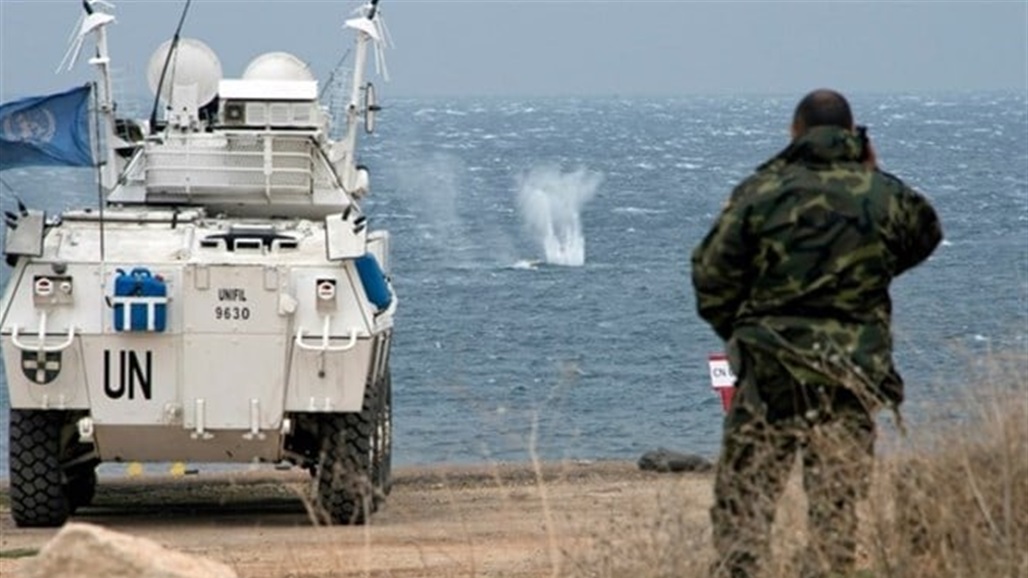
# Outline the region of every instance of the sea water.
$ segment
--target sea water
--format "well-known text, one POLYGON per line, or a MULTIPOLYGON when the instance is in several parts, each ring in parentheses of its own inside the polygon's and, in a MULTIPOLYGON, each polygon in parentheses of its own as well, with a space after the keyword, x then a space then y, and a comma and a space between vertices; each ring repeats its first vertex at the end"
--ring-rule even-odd
MULTIPOLYGON (((463 98, 395 99, 384 102, 377 133, 363 141, 359 161, 371 168, 373 189, 364 206, 372 227, 388 229, 392 236, 392 279, 400 300, 392 361, 394 396, 394 459, 398 465, 542 459, 632 459, 659 446, 714 457, 719 446, 722 409, 708 382, 707 356, 723 346, 695 313, 688 255, 705 234, 734 184, 787 144, 789 120, 797 95, 663 98, 463 98)), ((1011 357, 1023 373, 1028 362, 1028 98, 1024 93, 854 94, 851 99, 858 121, 867 125, 883 166, 929 196, 940 214, 947 237, 928 262, 895 281, 893 289, 897 363, 906 380, 906 416, 917 425, 942 408, 955 418, 973 397, 989 391, 996 357, 1011 357)), ((30 205, 54 211, 96 204, 96 189, 89 170, 33 168, 3 172, 2 207, 11 211, 15 193, 30 205)), ((3 384, 0 417, 0 476, 7 476, 7 391, 3 384)))

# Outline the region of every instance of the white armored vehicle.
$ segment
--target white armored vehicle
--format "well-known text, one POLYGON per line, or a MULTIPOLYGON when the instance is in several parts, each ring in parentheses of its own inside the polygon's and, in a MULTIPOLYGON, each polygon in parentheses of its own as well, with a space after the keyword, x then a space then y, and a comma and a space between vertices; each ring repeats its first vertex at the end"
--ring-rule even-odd
POLYGON ((342 140, 330 139, 330 110, 319 101, 320 87, 302 60, 281 51, 257 56, 238 79, 222 78, 219 60, 203 42, 176 37, 159 48, 151 60, 149 83, 164 104, 165 119, 129 120, 115 116, 106 34, 114 16, 88 3, 72 59, 91 35, 96 40, 96 126, 102 138, 98 176, 102 200, 97 207, 65 212, 55 219, 31 208, 31 199, 9 216, 4 254, 13 269, 0 305, 0 339, 10 396, 10 490, 12 518, 20 526, 57 526, 93 498, 100 462, 290 462, 311 471, 314 507, 326 523, 363 523, 385 497, 390 487, 391 421, 390 344, 397 301, 389 280, 389 237, 385 231, 372 231, 357 202, 368 192, 368 170, 355 162, 358 131, 371 131, 376 109, 373 85, 363 79, 368 56, 377 57, 387 38, 374 0, 344 25, 356 35, 342 140))

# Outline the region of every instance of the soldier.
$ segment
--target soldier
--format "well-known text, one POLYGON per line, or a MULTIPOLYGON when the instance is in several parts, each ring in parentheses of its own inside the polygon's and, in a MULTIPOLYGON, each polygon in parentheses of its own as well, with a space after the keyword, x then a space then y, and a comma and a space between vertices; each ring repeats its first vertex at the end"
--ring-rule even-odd
POLYGON ((850 575, 855 565, 856 502, 867 494, 872 464, 875 433, 874 414, 884 407, 897 408, 903 398, 902 382, 892 363, 890 281, 927 258, 943 237, 937 215, 927 200, 896 177, 877 169, 875 154, 863 127, 855 127, 848 101, 838 92, 819 89, 805 96, 796 108, 791 128, 792 142, 735 189, 710 232, 692 254, 692 277, 699 313, 727 343, 728 357, 737 378, 737 390, 727 416, 711 511, 716 558, 713 576, 739 578, 756 576, 769 554, 769 535, 777 504, 797 453, 802 456, 803 482, 808 499, 809 545, 799 574, 804 578, 850 575))

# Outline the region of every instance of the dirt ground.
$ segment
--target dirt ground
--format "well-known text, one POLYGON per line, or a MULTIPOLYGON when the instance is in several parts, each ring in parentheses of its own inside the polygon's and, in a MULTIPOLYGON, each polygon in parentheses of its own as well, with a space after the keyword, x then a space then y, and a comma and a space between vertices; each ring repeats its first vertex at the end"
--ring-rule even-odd
MULTIPOLYGON (((73 520, 97 524, 113 530, 149 538, 169 548, 209 557, 233 567, 241 578, 311 578, 347 576, 438 577, 529 577, 558 575, 576 560, 577 552, 624 525, 658 516, 661 508, 682 507, 681 519, 701 532, 706 525, 711 485, 710 474, 677 474, 644 472, 628 461, 557 464, 403 468, 394 471, 394 488, 388 501, 367 527, 318 527, 312 524, 303 496, 307 474, 297 470, 186 475, 182 477, 152 477, 102 479, 93 507, 82 509, 73 520)), ((0 574, 6 578, 33 564, 31 553, 43 546, 56 530, 15 528, 5 505, 0 513, 0 574)), ((0 504, 7 504, 6 487, 0 495, 0 504)))

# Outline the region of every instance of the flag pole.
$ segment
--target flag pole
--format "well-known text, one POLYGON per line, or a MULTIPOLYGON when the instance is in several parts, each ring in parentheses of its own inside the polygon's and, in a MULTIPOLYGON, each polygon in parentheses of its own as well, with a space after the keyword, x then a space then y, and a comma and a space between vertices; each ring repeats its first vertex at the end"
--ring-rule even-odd
POLYGON ((105 287, 106 280, 105 261, 105 249, 104 208, 105 202, 103 180, 103 168, 105 161, 97 160, 100 154, 100 105, 97 90, 97 84, 94 80, 91 84, 94 104, 94 121, 93 125, 94 133, 93 145, 94 165, 96 169, 97 179, 99 230, 100 265, 101 275, 101 288, 105 287))

